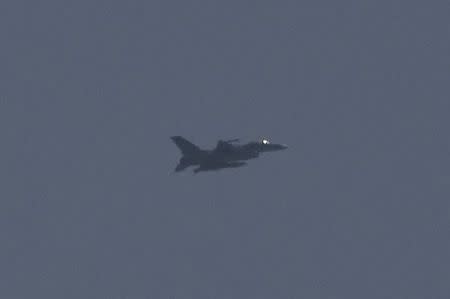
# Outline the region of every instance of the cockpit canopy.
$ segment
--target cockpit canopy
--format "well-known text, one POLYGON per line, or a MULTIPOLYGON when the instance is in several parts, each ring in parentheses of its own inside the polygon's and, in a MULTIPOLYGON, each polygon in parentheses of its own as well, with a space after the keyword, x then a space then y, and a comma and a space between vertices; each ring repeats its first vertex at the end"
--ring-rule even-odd
POLYGON ((267 145, 265 144, 270 144, 269 140, 264 138, 261 140, 261 141, 262 144, 267 145))

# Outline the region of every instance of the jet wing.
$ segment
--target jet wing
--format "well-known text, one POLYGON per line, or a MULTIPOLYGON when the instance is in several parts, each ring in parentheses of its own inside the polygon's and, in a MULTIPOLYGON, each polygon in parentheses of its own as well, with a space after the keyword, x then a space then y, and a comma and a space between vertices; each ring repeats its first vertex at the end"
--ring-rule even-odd
POLYGON ((200 164, 200 166, 193 171, 196 173, 202 171, 210 171, 222 169, 227 168, 235 168, 244 166, 248 163, 242 162, 225 162, 213 161, 215 162, 210 161, 210 162, 200 164))
POLYGON ((234 145, 231 143, 238 140, 238 139, 235 139, 226 141, 220 140, 218 141, 215 149, 213 149, 217 152, 220 152, 225 153, 230 152, 234 149, 234 145))

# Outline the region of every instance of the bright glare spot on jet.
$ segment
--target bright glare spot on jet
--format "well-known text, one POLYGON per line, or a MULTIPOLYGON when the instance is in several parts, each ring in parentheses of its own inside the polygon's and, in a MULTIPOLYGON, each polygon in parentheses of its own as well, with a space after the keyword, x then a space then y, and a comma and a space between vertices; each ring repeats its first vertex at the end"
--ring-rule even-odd
POLYGON ((270 143, 267 139, 263 139, 262 142, 264 144, 269 144, 270 143))

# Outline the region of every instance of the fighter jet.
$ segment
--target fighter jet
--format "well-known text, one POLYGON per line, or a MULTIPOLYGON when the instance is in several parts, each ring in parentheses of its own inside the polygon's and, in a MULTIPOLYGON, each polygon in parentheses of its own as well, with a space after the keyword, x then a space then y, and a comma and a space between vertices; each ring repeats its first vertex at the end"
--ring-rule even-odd
POLYGON ((192 171, 196 173, 203 171, 209 171, 218 170, 226 168, 235 168, 244 166, 248 163, 242 161, 250 160, 259 157, 260 154, 264 152, 283 150, 287 148, 287 146, 283 144, 274 144, 265 138, 257 142, 251 142, 244 144, 236 144, 240 139, 223 140, 219 140, 215 148, 210 150, 201 149, 181 136, 172 136, 171 138, 183 155, 175 169, 175 173, 183 170, 190 166, 199 166, 192 171))

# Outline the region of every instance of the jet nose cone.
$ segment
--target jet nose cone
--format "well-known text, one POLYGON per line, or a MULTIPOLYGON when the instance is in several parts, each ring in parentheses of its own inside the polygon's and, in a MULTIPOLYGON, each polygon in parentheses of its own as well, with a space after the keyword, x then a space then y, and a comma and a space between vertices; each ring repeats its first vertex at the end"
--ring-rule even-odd
POLYGON ((288 148, 288 146, 284 144, 271 144, 270 148, 268 148, 268 151, 273 151, 284 150, 288 148))

